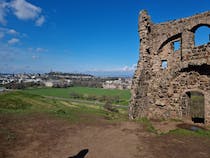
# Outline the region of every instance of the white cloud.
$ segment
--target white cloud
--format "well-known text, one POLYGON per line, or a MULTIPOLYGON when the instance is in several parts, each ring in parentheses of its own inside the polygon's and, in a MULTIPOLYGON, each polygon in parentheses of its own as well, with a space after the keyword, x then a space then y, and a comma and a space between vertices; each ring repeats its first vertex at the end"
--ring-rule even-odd
POLYGON ((39 56, 35 55, 33 55, 32 58, 34 60, 39 59, 39 56))
POLYGON ((11 2, 7 2, 4 0, 0 0, 0 23, 4 25, 6 25, 7 21, 6 22, 6 17, 8 13, 12 12, 18 19, 23 20, 34 20, 37 27, 38 26, 43 26, 41 25, 45 22, 45 18, 42 14, 42 10, 41 8, 30 3, 25 0, 12 0, 11 2))
POLYGON ((11 6, 14 11, 14 13, 16 16, 18 18, 22 20, 34 19, 38 17, 41 12, 41 8, 38 7, 24 0, 14 0, 11 2, 11 6))
POLYGON ((136 69, 136 64, 131 65, 133 66, 124 66, 122 69, 122 71, 135 71, 136 69))
POLYGON ((10 28, 2 27, 0 27, 0 39, 4 39, 2 38, 6 39, 17 38, 21 39, 19 38, 25 38, 26 37, 25 34, 19 32, 14 29, 10 28))
POLYGON ((24 72, 44 72, 50 69, 44 67, 46 66, 41 64, 43 63, 41 62, 39 62, 43 60, 39 54, 33 54, 29 53, 27 49, 23 48, 19 48, 15 46, 7 45, 9 44, 4 44, 0 42, 0 68, 1 72, 13 73, 24 72), (30 67, 30 68, 28 67, 29 65, 30 67), (35 57, 32 57, 33 56, 35 57))
POLYGON ((20 40, 16 38, 13 38, 9 40, 8 43, 9 44, 15 44, 19 42, 20 40))
POLYGON ((29 49, 28 47, 28 51, 32 52, 33 53, 39 53, 44 52, 48 52, 48 49, 42 48, 41 47, 35 48, 30 47, 29 49))
POLYGON ((7 11, 8 3, 4 1, 0 2, 0 23, 4 25, 6 25, 7 22, 5 18, 7 11))
POLYGON ((7 31, 8 34, 15 35, 19 33, 17 31, 13 29, 10 29, 7 31))
POLYGON ((15 30, 10 28, 2 27, 0 27, 0 32, 3 32, 4 34, 15 35, 19 34, 20 33, 15 30))
POLYGON ((131 66, 126 66, 119 68, 104 69, 91 69, 92 72, 134 72, 136 70, 136 66, 138 65, 134 64, 131 66))
POLYGON ((42 26, 45 21, 45 17, 43 16, 42 16, 38 18, 35 23, 37 27, 38 26, 42 26))
POLYGON ((47 52, 49 50, 42 48, 36 48, 35 51, 38 52, 47 52))

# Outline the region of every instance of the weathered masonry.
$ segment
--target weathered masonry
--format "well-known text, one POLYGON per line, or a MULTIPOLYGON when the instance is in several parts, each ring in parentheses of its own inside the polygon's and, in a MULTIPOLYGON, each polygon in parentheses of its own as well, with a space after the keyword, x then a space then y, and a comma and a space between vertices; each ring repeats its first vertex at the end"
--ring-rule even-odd
POLYGON ((131 92, 132 96, 129 109, 129 117, 132 119, 143 117, 158 119, 162 118, 167 119, 171 118, 178 119, 183 119, 202 120, 201 123, 210 124, 210 42, 200 46, 195 46, 194 38, 195 32, 199 27, 204 26, 210 27, 210 11, 195 15, 190 17, 158 24, 152 23, 150 17, 146 11, 141 11, 139 18, 140 53, 140 55, 136 71, 133 79, 131 92), (192 104, 193 100, 196 100, 197 96, 197 104, 192 104), (178 49, 174 46, 179 43, 178 49), (193 94, 198 94, 198 95, 193 98, 193 94), (203 97, 203 102, 200 98, 203 97))

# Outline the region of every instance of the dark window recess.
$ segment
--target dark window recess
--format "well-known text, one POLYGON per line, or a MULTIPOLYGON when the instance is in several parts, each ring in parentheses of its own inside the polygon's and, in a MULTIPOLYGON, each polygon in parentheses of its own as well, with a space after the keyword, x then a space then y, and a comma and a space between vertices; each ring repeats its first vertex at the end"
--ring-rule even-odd
POLYGON ((186 68, 181 69, 180 73, 181 72, 193 72, 191 71, 197 72, 201 75, 208 75, 206 76, 210 77, 210 65, 204 64, 200 65, 188 65, 188 67, 186 68))

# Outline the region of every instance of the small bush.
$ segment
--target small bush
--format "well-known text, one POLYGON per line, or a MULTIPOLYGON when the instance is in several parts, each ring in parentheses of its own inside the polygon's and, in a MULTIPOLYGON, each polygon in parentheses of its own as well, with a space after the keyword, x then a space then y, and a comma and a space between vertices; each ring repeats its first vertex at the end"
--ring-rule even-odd
POLYGON ((111 112, 114 112, 118 113, 119 111, 119 110, 112 106, 111 102, 106 102, 104 105, 104 109, 105 109, 111 112))
POLYGON ((67 114, 65 110, 63 109, 59 109, 54 112, 59 115, 63 115, 67 114))
POLYGON ((76 99, 82 99, 84 97, 82 95, 74 92, 72 92, 71 94, 70 92, 70 97, 76 99))

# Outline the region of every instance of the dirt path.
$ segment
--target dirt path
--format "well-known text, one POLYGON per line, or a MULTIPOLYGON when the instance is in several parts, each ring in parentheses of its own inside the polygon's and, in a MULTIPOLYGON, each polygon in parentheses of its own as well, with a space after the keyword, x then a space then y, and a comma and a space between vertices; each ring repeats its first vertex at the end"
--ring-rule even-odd
POLYGON ((38 114, 36 114, 29 116, 0 116, 0 158, 67 158, 70 156, 76 155, 81 149, 90 149, 85 158, 165 158, 184 158, 188 157, 205 158, 210 157, 210 139, 205 138, 174 136, 176 135, 166 135, 160 136, 147 132, 141 124, 130 122, 111 123, 103 119, 99 118, 91 123, 72 124, 64 120, 38 114))

